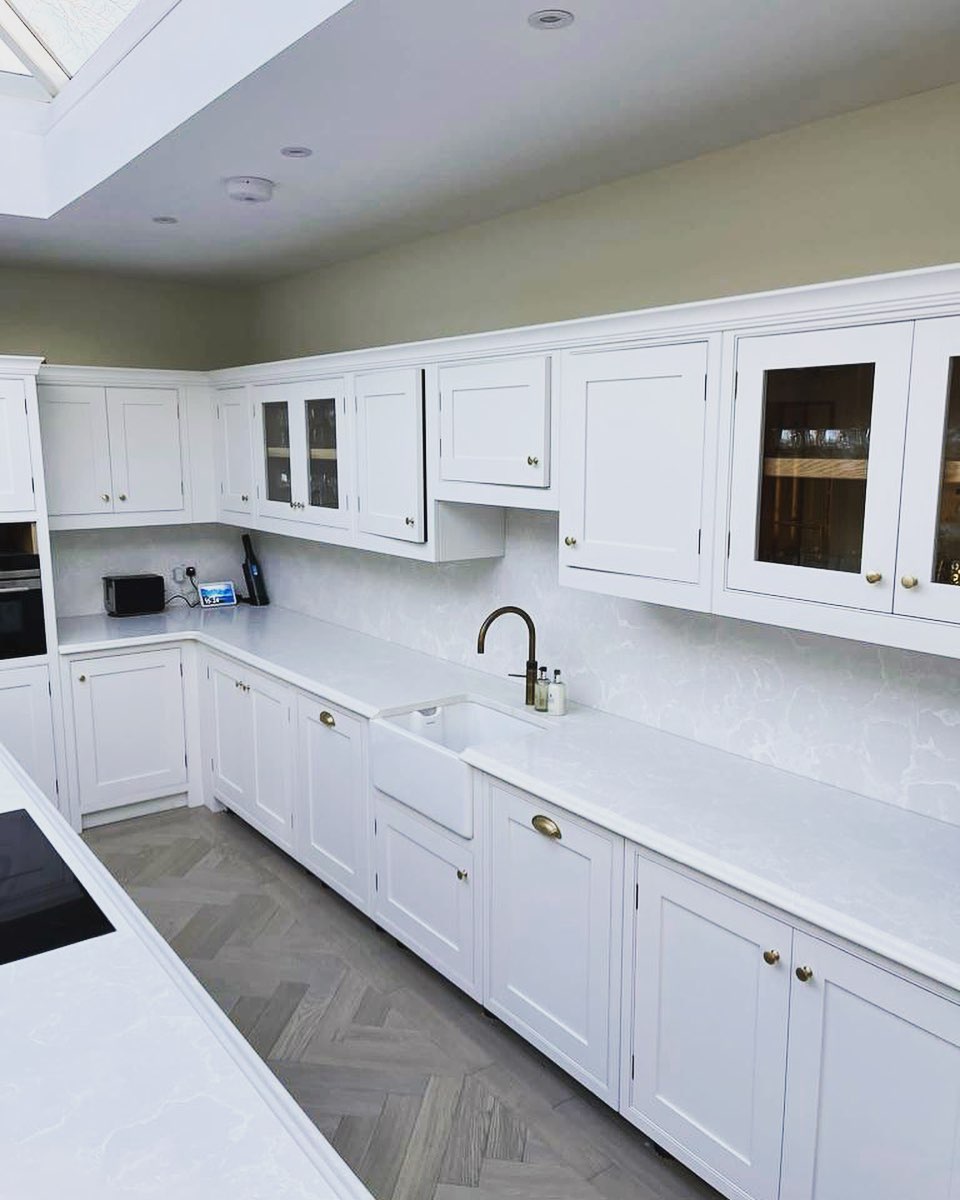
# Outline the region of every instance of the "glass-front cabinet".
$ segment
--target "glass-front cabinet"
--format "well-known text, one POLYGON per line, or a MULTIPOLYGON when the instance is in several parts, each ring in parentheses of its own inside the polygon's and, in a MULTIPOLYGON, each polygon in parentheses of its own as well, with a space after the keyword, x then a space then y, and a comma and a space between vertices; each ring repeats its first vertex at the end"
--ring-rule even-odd
POLYGON ((259 456, 258 511, 262 515, 335 527, 346 527, 349 522, 343 465, 346 416, 344 381, 340 378, 264 386, 256 388, 257 451, 259 456))
POLYGON ((900 534, 894 611, 902 614, 960 623, 960 318, 918 321, 915 336, 905 457, 900 534))
POLYGON ((913 323, 742 338, 738 341, 727 586, 734 589, 808 601, 890 612, 895 580, 903 442, 909 390, 913 323))

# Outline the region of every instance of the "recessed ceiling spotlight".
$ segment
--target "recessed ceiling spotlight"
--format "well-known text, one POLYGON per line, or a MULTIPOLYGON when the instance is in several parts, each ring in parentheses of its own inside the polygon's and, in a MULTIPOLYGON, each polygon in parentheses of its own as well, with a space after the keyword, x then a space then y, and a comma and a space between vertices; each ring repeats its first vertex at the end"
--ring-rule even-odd
POLYGON ((180 221, 177 217, 169 215, 156 215, 151 218, 152 222, 159 225, 174 225, 180 221))
POLYGON ((559 9, 544 9, 532 13, 528 18, 529 25, 536 29, 553 30, 569 27, 574 21, 574 15, 570 11, 559 9))
POLYGON ((275 187, 274 181, 261 177, 230 177, 223 182, 228 196, 232 199, 242 203, 250 204, 265 203, 272 199, 275 187))
POLYGON ((313 155, 313 151, 310 147, 299 145, 284 146, 281 150, 281 154, 285 157, 298 159, 307 158, 313 155))

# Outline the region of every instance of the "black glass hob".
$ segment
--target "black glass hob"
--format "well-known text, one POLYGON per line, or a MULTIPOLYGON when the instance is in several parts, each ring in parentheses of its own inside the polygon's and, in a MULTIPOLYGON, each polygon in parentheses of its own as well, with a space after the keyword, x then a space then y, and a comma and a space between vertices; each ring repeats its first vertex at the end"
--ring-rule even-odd
POLYGON ((0 813, 0 965, 114 932, 114 928, 64 861, 24 809, 0 813))

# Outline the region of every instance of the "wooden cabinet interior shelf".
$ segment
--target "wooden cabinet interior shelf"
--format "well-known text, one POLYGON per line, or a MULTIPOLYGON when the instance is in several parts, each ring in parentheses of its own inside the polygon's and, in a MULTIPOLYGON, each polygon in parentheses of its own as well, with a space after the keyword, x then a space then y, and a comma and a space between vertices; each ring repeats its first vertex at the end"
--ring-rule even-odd
POLYGON ((944 464, 944 470, 943 479, 944 483, 960 483, 960 460, 946 460, 944 464))
POLYGON ((336 448, 310 448, 309 455, 311 460, 335 461, 337 458, 337 452, 336 448))
POLYGON ((806 478, 865 480, 867 476, 868 459, 840 459, 788 457, 766 457, 764 461, 764 475, 769 477, 806 478))

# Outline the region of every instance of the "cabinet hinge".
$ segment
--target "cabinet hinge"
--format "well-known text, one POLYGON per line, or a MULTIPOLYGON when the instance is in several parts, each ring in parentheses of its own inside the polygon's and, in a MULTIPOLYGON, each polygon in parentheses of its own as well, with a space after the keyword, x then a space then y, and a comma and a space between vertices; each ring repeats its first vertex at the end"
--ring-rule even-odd
POLYGON ((376 837, 378 830, 378 823, 376 818, 375 817, 374 824, 374 833, 376 837))
POLYGON ((186 768, 188 767, 188 756, 187 752, 185 752, 183 757, 185 769, 186 768))
POLYGON ((635 909, 639 911, 639 885, 637 882, 635 885, 635 909))
POLYGON ((631 1054, 631 1070, 630 1075, 631 1079, 635 1079, 635 1056, 631 1054))
POLYGON ((698 530, 698 551, 697 549, 698 556, 701 554, 702 550, 702 528, 698 530))
POLYGON ((215 758, 211 757, 210 762, 211 771, 215 771, 215 766, 214 759, 215 758))
POLYGON ((221 418, 221 413, 220 406, 218 403, 216 406, 216 411, 217 419, 220 420, 221 418))
POLYGON ((59 779, 55 777, 55 792, 58 797, 60 794, 59 779))
POLYGON ((738 370, 735 374, 734 395, 734 399, 736 399, 738 394, 739 372, 738 374, 738 370))
POLYGON ((52 684, 48 679, 48 693, 52 698, 52 684))
POLYGON ((183 480, 181 480, 180 486, 181 492, 181 496, 184 497, 185 495, 185 488, 183 480))
POLYGON ((182 660, 179 665, 179 670, 181 678, 183 678, 184 674, 183 665, 182 660))
POLYGON ((707 391, 708 377, 705 372, 704 379, 704 401, 706 404, 707 398, 707 391))
POLYGON ((223 482, 221 482, 220 487, 220 493, 224 495, 224 486, 223 482))
POLYGON ((31 476, 31 490, 32 494, 36 494, 35 484, 35 480, 33 476, 31 476))
POLYGON ((181 413, 179 400, 176 406, 176 410, 178 421, 179 421, 181 413))
POLYGON ((728 530, 727 541, 727 548, 726 552, 728 559, 730 557, 731 545, 731 531, 728 530))
POLYGON ((375 891, 379 892, 379 882, 378 873, 375 873, 375 891))

